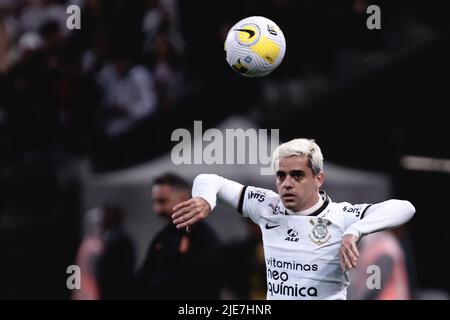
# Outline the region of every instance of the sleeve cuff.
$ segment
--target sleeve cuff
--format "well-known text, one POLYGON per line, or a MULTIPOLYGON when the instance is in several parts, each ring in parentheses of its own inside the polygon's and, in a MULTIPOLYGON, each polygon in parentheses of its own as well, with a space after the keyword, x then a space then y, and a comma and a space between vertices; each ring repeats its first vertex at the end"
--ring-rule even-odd
POLYGON ((349 234, 353 235, 357 237, 357 241, 360 240, 361 234, 359 231, 353 228, 348 228, 344 233, 343 235, 346 236, 344 235, 349 235, 349 234))
POLYGON ((195 197, 199 197, 205 200, 210 205, 211 211, 212 212, 216 206, 216 197, 212 197, 207 195, 195 195, 195 197))

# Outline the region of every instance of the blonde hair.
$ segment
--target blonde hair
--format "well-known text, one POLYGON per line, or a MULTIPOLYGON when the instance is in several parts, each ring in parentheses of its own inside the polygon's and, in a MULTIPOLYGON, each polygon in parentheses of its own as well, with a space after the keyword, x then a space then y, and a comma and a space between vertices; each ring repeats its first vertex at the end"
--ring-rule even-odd
POLYGON ((277 172, 279 167, 279 159, 282 158, 296 156, 307 156, 308 160, 308 167, 310 167, 314 175, 316 175, 323 171, 323 156, 320 148, 313 139, 294 139, 282 144, 275 149, 272 155, 272 162, 271 164, 274 172, 277 172))

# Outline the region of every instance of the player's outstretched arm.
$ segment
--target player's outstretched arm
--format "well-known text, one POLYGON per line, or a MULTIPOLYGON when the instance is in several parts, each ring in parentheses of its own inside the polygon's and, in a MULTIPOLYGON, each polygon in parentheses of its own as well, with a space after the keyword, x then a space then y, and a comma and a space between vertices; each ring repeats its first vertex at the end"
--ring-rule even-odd
POLYGON ((367 210, 363 218, 360 220, 350 225, 344 233, 344 235, 349 234, 355 235, 358 239, 362 236, 379 231, 380 231, 397 227, 409 221, 415 215, 415 208, 409 201, 403 200, 392 199, 372 205, 367 210))
POLYGON ((339 253, 340 257, 341 267, 344 271, 356 267, 359 254, 357 247, 357 243, 362 236, 379 231, 380 231, 397 227, 405 223, 411 219, 415 213, 415 208, 409 201, 392 199, 371 206, 367 209, 364 218, 350 225, 344 233, 339 253))
POLYGON ((216 206, 217 197, 225 203, 233 208, 237 209, 243 186, 235 181, 229 180, 220 176, 212 174, 199 174, 194 180, 192 191, 193 198, 177 205, 173 208, 174 212, 172 216, 173 222, 180 229, 191 225, 202 219, 205 219, 216 206))

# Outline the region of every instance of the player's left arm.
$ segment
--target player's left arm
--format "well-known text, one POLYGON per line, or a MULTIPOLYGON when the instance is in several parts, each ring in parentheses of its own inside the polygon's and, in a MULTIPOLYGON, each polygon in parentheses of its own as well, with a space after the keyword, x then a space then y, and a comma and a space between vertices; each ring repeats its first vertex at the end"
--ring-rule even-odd
POLYGON ((372 205, 365 210, 364 215, 361 219, 351 224, 344 232, 339 254, 340 254, 341 266, 343 270, 347 270, 356 267, 359 254, 357 247, 357 243, 362 236, 372 233, 397 227, 405 223, 411 219, 415 213, 415 208, 409 201, 392 199, 376 204, 372 205))

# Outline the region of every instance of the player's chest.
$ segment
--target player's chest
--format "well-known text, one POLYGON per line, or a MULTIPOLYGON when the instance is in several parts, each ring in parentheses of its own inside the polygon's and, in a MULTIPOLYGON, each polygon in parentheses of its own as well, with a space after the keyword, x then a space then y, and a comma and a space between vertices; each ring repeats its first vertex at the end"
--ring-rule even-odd
POLYGON ((295 249, 301 245, 302 248, 309 247, 313 248, 318 248, 331 245, 340 242, 342 237, 343 231, 342 225, 340 221, 332 216, 328 216, 324 218, 315 216, 294 216, 279 215, 275 216, 269 216, 261 220, 260 227, 262 231, 264 243, 271 246, 276 247, 292 248, 295 249))

